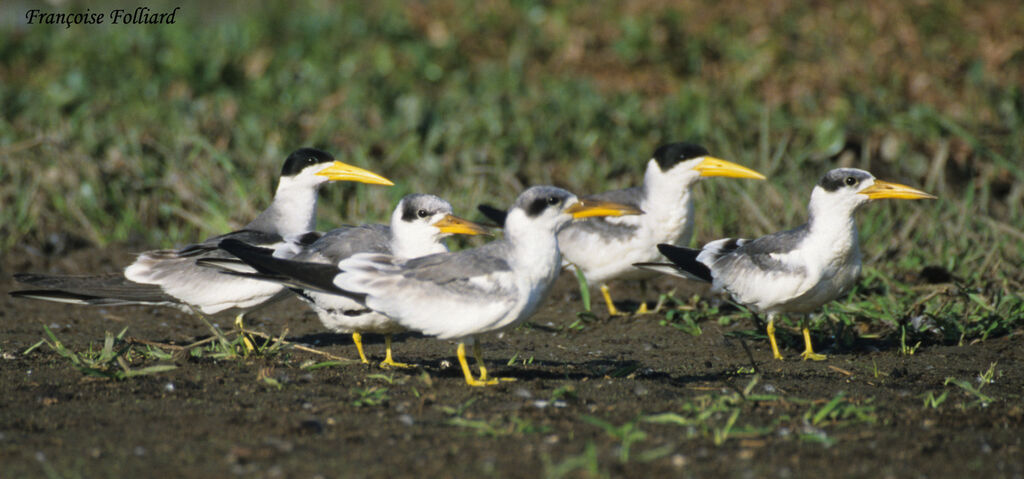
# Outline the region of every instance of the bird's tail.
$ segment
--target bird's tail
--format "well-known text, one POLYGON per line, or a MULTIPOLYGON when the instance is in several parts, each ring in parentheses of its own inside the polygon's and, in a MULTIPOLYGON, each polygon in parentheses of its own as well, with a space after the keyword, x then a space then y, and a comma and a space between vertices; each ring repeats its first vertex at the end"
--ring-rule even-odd
POLYGON ((507 211, 495 207, 488 204, 479 204, 477 207, 478 211, 484 215, 488 219, 493 222, 499 227, 503 227, 507 216, 507 211))
POLYGON ((659 263, 642 263, 635 266, 689 279, 706 282, 712 282, 711 270, 697 259, 702 250, 680 247, 668 244, 659 244, 657 249, 673 264, 659 263))
POLYGON ((124 277, 120 272, 102 275, 51 275, 27 273, 13 275, 16 281, 39 289, 13 291, 8 294, 15 297, 75 304, 96 305, 119 305, 148 304, 177 306, 180 302, 163 292, 160 286, 133 282, 124 277))

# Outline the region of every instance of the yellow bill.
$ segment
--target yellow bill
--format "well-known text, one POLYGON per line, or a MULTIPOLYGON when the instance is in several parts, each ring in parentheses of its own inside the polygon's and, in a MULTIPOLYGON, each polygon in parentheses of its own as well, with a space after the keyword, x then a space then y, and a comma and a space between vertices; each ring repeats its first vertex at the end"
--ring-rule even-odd
POLYGON ((335 161, 327 167, 315 174, 326 177, 332 181, 349 181, 390 186, 394 185, 393 182, 375 173, 338 161, 335 161))
POLYGON ((477 223, 454 216, 449 214, 444 217, 438 222, 434 224, 442 233, 449 234, 462 234, 467 235, 490 234, 490 230, 486 227, 477 223))
POLYGON ((630 206, 612 202, 589 199, 582 199, 570 206, 566 211, 576 219, 592 217, 635 215, 643 214, 644 212, 637 208, 630 206))
POLYGON ((734 163, 710 156, 705 158, 693 169, 699 172, 702 177, 708 177, 715 176, 737 178, 747 178, 765 180, 765 176, 756 171, 734 163))
POLYGON ((859 192, 873 200, 890 198, 897 199, 936 199, 937 197, 926 192, 904 185, 875 179, 872 185, 859 192))

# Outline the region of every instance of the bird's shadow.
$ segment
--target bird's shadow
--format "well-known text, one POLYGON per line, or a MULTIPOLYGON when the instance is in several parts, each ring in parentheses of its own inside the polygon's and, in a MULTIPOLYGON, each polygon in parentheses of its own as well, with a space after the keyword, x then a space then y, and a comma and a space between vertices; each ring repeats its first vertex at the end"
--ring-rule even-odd
MULTIPOLYGON (((580 362, 551 360, 535 360, 527 365, 503 363, 499 361, 484 359, 490 376, 513 379, 518 383, 530 383, 538 381, 581 381, 612 380, 616 379, 650 381, 674 387, 679 387, 697 383, 725 381, 734 376, 735 367, 705 374, 687 375, 675 375, 648 367, 638 360, 622 360, 607 358, 600 358, 580 362)), ((406 358, 419 366, 417 369, 405 370, 410 375, 417 374, 420 370, 429 372, 432 377, 454 379, 463 378, 463 373, 455 358, 445 358, 426 360, 422 358, 406 358)), ((477 373, 475 361, 469 360, 471 371, 477 373)))
MULTIPOLYGON (((287 337, 286 340, 290 342, 299 343, 316 347, 343 346, 352 346, 352 334, 343 333, 321 332, 292 337, 287 337)), ((378 334, 368 334, 363 336, 361 341, 365 345, 385 344, 385 339, 384 335, 378 334)), ((396 333, 392 337, 392 341, 396 343, 400 343, 413 338, 421 338, 426 337, 419 333, 413 332, 396 333)))
MULTIPOLYGON (((498 359, 485 359, 485 364, 492 376, 509 377, 521 382, 566 380, 571 381, 610 379, 625 379, 650 381, 676 387, 700 383, 727 381, 735 376, 736 367, 728 366, 721 370, 704 374, 690 374, 676 375, 647 366, 639 360, 603 357, 582 361, 566 361, 555 359, 540 359, 505 361, 498 359)), ((463 378, 463 373, 455 357, 441 357, 427 358, 413 355, 402 359, 418 366, 404 371, 411 375, 426 371, 433 376, 441 378, 463 378)), ((317 347, 352 346, 352 340, 350 334, 325 332, 286 338, 287 340, 317 347)), ((392 341, 398 343, 413 339, 428 338, 419 332, 403 332, 394 334, 392 341)), ((384 344, 384 335, 370 334, 362 337, 363 344, 384 344)), ((477 374, 475 361, 469 358, 470 370, 477 374)), ((558 329, 540 325, 531 325, 537 329, 558 329)))

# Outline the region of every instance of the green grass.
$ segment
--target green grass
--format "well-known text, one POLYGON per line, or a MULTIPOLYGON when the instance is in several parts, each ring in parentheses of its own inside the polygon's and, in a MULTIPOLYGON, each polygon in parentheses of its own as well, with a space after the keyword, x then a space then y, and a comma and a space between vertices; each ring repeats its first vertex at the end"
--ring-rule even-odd
POLYGON ((117 335, 107 332, 102 346, 97 350, 90 344, 87 350, 79 352, 67 348, 50 328, 44 325, 45 337, 34 345, 26 349, 22 354, 29 354, 41 346, 45 345, 69 362, 72 367, 87 376, 115 380, 126 380, 134 377, 150 375, 172 370, 178 367, 174 364, 157 364, 141 367, 139 363, 146 360, 170 360, 172 355, 155 348, 147 347, 140 351, 131 343, 124 339, 127 327, 117 335))
POLYGON ((779 438, 829 447, 840 443, 852 433, 874 427, 881 422, 872 399, 851 397, 840 391, 829 397, 812 399, 754 392, 761 376, 752 376, 743 388, 679 398, 675 409, 636 416, 623 422, 587 415, 579 415, 577 430, 589 424, 612 442, 599 449, 589 440, 582 455, 565 457, 558 465, 547 461, 546 468, 551 476, 562 477, 567 471, 583 469, 591 472, 602 470, 611 463, 625 465, 631 462, 646 462, 664 457, 677 449, 673 441, 681 440, 701 442, 728 451, 739 442, 779 438), (669 443, 661 443, 665 438, 673 438, 669 443))

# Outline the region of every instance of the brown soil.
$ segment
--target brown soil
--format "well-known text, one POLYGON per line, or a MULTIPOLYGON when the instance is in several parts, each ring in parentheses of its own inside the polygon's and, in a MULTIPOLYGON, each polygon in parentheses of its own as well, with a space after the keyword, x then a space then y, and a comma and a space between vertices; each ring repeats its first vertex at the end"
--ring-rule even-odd
MULTIPOLYGON (((481 475, 536 478, 578 465, 569 475, 737 477, 966 477, 1021 477, 1024 473, 1024 366, 1024 339, 1019 333, 965 346, 926 345, 909 357, 883 343, 850 349, 833 348, 826 362, 799 362, 796 338, 789 338, 785 361, 772 361, 765 340, 743 334, 755 330, 750 320, 725 326, 703 321, 698 337, 658 323, 662 317, 598 318, 572 329, 579 303, 573 278, 561 278, 547 306, 526 325, 482 341, 490 373, 518 380, 484 389, 466 387, 454 360, 454 344, 411 334, 400 336, 395 345, 397 360, 420 364, 420 369, 391 371, 355 363, 304 371, 299 365, 318 356, 294 351, 266 358, 227 360, 181 357, 176 370, 119 381, 87 377, 45 345, 26 356, 21 352, 42 339, 45 324, 74 352, 101 347, 105 332, 129 327, 128 336, 183 345, 210 333, 197 319, 168 309, 83 307, 19 300, 0 295, 0 385, 0 477, 462 477, 481 475), (587 417, 622 426, 642 416, 671 412, 694 419, 693 407, 732 395, 739 406, 732 434, 716 446, 714 428, 725 429, 731 412, 710 412, 705 427, 638 421, 643 437, 631 442, 626 463, 622 442, 587 417), (994 400, 984 405, 945 378, 954 377, 978 386, 977 377, 997 361, 997 375, 981 391, 994 400), (844 404, 866 407, 868 419, 846 416, 813 417, 842 391, 844 404), (380 404, 358 404, 369 388, 387 389, 380 404), (947 400, 935 408, 923 406, 926 394, 948 392, 947 400), (258 379, 263 376, 278 380, 280 389, 258 379)), ((289 338, 347 358, 356 356, 349 337, 323 333, 316 318, 297 302, 288 301, 253 314, 247 326, 274 335, 287 328, 289 338)), ((0 276, 0 294, 14 288, 11 271, 111 271, 131 260, 129 253, 84 249, 56 259, 27 252, 7 255, 0 276)), ((382 359, 382 340, 367 336, 368 355, 382 359)), ((638 284, 617 285, 623 297, 641 298, 638 284)), ((659 279, 649 291, 672 284, 659 279)))

